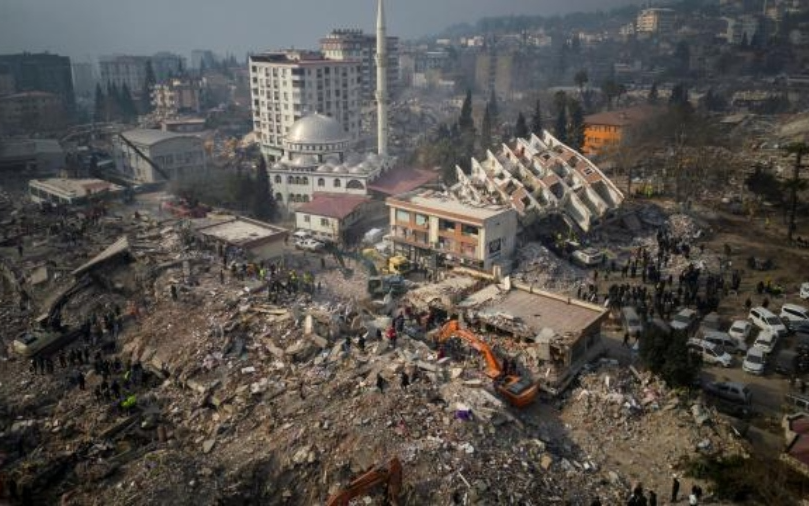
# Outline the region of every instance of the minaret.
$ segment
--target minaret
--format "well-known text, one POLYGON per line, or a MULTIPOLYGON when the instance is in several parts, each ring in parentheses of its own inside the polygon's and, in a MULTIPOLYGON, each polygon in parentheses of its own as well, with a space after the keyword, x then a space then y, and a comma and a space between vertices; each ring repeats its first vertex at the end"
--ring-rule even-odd
POLYGON ((377 45, 376 54, 377 78, 376 101, 377 99, 378 154, 381 156, 387 156, 388 150, 387 85, 387 69, 388 65, 387 56, 387 47, 386 32, 383 0, 378 0, 376 40, 377 45))

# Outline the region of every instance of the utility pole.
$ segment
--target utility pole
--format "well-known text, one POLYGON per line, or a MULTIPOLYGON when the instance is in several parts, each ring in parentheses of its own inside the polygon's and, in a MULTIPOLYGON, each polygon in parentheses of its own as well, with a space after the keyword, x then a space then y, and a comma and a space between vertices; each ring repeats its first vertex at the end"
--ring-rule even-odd
POLYGON ((809 154, 809 145, 804 142, 796 142, 785 147, 786 156, 796 155, 795 164, 793 170, 793 177, 789 183, 791 200, 790 205, 790 214, 788 228, 788 241, 792 241, 794 232, 796 228, 797 195, 800 188, 806 185, 800 179, 800 170, 803 168, 802 161, 803 156, 809 154))

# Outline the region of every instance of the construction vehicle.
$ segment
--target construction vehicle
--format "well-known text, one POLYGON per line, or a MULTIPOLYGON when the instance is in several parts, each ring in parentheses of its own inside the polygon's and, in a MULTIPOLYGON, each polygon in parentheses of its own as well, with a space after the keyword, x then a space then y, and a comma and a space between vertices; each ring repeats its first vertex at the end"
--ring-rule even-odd
POLYGON ((458 320, 449 320, 440 330, 437 335, 437 342, 442 343, 451 338, 456 337, 465 341, 482 354, 486 362, 485 374, 495 381, 495 390, 513 406, 520 408, 526 407, 533 403, 539 392, 539 384, 528 377, 523 377, 513 373, 505 374, 500 362, 494 354, 490 346, 469 330, 461 328, 458 320))
POLYGON ((399 503, 398 499, 402 486, 402 468, 401 463, 397 457, 393 457, 388 463, 379 464, 355 479, 343 490, 331 496, 326 502, 326 506, 348 506, 352 499, 365 495, 369 490, 378 485, 385 485, 388 505, 397 506, 399 503))
POLYGON ((405 256, 399 255, 395 255, 391 257, 385 257, 376 248, 368 248, 362 251, 363 256, 374 262, 378 269, 385 273, 404 276, 412 271, 412 264, 405 256))
POLYGON ((347 252, 340 249, 333 243, 326 243, 324 249, 325 252, 332 254, 343 272, 346 278, 352 277, 353 271, 346 266, 345 262, 345 258, 349 258, 364 266, 368 272, 369 277, 367 284, 367 291, 370 296, 375 297, 380 297, 390 293, 395 296, 402 295, 408 290, 403 277, 397 274, 384 275, 380 275, 376 265, 372 260, 364 255, 355 253, 347 252))

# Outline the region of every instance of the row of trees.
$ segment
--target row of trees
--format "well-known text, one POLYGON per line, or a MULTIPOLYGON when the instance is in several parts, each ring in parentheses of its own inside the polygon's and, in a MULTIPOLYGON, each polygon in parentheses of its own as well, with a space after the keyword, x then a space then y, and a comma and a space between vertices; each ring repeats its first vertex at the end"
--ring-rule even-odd
POLYGON ((120 88, 114 83, 107 83, 106 90, 98 82, 95 92, 93 119, 97 122, 121 121, 129 123, 137 120, 138 115, 152 112, 151 92, 157 81, 151 62, 149 60, 146 65, 146 74, 143 88, 140 92, 140 100, 136 101, 131 90, 125 82, 120 88))

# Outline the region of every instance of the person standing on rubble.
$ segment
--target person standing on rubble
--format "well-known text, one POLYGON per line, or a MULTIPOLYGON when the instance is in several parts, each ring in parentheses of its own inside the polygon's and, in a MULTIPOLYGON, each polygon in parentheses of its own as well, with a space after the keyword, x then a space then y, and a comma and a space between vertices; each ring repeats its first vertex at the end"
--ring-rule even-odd
POLYGON ((671 491, 671 503, 675 503, 678 502, 678 496, 680 485, 677 475, 673 476, 671 491))
POLYGON ((648 502, 648 506, 657 506, 657 496, 655 492, 650 490, 648 493, 649 493, 648 502))
POLYGON ((406 372, 405 370, 401 370, 400 376, 401 386, 403 390, 406 390, 410 384, 410 378, 406 372))
POLYGON ((376 378, 376 386, 380 393, 384 393, 385 380, 384 379, 381 375, 382 374, 378 372, 376 378))
POLYGON ((171 297, 173 301, 176 301, 177 299, 177 290, 176 285, 172 284, 170 287, 171 297))
POLYGON ((85 391, 85 378, 83 373, 81 370, 77 370, 77 374, 76 377, 79 389, 83 391, 84 389, 85 391))
POLYGON ((387 332, 387 336, 391 343, 392 348, 396 350, 397 333, 393 325, 392 325, 388 328, 387 332))

